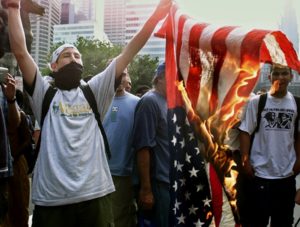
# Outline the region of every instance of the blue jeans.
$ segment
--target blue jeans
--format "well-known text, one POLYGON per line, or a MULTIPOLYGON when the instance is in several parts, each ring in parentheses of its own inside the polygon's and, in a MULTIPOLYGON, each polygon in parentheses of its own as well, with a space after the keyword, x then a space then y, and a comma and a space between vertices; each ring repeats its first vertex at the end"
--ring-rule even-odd
POLYGON ((166 183, 158 181, 153 181, 152 184, 152 188, 155 201, 155 207, 154 222, 156 227, 164 227, 169 226, 169 221, 170 201, 170 188, 168 183, 166 183))

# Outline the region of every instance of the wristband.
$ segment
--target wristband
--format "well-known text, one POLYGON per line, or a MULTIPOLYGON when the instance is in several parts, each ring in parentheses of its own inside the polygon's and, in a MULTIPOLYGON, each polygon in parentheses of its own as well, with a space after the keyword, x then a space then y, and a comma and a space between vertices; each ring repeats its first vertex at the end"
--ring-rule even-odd
POLYGON ((7 8, 14 8, 19 9, 20 8, 20 4, 15 2, 9 2, 11 3, 7 3, 6 7, 7 5, 7 8))
POLYGON ((11 100, 7 99, 7 103, 12 104, 16 102, 16 97, 15 97, 11 100))

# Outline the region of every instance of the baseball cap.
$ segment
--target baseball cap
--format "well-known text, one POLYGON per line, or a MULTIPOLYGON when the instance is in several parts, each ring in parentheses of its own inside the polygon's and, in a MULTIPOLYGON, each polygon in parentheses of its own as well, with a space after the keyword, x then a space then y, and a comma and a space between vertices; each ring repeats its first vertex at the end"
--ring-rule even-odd
POLYGON ((154 76, 155 77, 159 76, 165 73, 165 62, 161 63, 157 68, 154 76))
POLYGON ((52 53, 51 62, 50 62, 51 64, 56 62, 62 52, 67 48, 75 48, 77 51, 77 49, 73 44, 69 44, 67 43, 65 44, 64 44, 60 46, 52 53))

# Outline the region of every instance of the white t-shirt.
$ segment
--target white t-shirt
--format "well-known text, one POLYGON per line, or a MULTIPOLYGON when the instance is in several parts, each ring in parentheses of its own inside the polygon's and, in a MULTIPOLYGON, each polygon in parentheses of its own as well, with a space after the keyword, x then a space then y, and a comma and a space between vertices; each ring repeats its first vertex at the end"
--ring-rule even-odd
MULTIPOLYGON (((32 199, 34 204, 45 206, 53 206, 69 204, 85 201, 104 196, 114 191, 114 187, 106 157, 104 141, 92 110, 84 96, 82 91, 79 87, 70 91, 62 90, 58 90, 51 103, 43 124, 40 151, 35 167, 34 171, 32 191, 32 199)), ((102 120, 112 100, 114 95, 114 88, 116 63, 114 60, 106 70, 92 78, 88 83, 95 97, 102 120)), ((42 78, 38 71, 33 94, 30 100, 33 110, 38 122, 40 122, 43 98, 49 86, 47 79, 42 78)))
MULTIPOLYGON (((295 120, 297 116, 297 106, 292 94, 288 92, 286 96, 282 98, 275 98, 268 93, 266 104, 262 112, 259 130, 255 135, 250 154, 250 160, 255 172, 256 176, 268 179, 280 179, 293 175, 292 170, 296 159, 296 155, 294 145, 294 132, 295 120)), ((240 126, 240 130, 247 132, 251 135, 255 130, 257 123, 257 116, 259 96, 255 96, 249 103, 247 109, 245 117, 240 126)))

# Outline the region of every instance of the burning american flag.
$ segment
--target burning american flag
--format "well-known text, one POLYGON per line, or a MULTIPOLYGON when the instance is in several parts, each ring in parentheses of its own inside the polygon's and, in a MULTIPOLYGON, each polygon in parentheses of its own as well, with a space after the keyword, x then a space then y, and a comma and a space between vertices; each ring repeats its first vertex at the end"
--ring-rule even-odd
POLYGON ((260 68, 263 63, 275 63, 288 66, 300 73, 300 64, 292 45, 281 31, 255 30, 247 30, 233 26, 219 27, 205 23, 200 23, 181 13, 174 4, 163 26, 156 35, 166 38, 166 64, 167 98, 168 106, 170 150, 172 159, 171 180, 171 201, 170 220, 171 226, 238 226, 238 217, 235 204, 235 181, 238 173, 234 169, 235 164, 232 158, 231 152, 225 142, 228 138, 228 132, 238 121, 238 115, 258 81, 260 73, 260 68))

